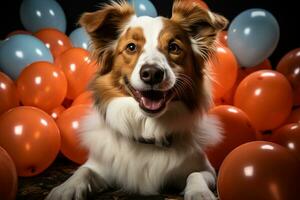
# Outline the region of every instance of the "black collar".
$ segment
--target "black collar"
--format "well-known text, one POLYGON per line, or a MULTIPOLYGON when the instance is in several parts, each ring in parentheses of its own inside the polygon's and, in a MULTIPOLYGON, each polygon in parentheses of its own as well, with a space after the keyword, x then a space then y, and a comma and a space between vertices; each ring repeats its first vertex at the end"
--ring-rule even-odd
POLYGON ((143 144, 155 145, 159 147, 171 148, 173 139, 172 135, 170 135, 168 136, 164 139, 161 141, 156 141, 155 138, 145 138, 141 137, 137 139, 133 138, 134 142, 135 142, 143 144))

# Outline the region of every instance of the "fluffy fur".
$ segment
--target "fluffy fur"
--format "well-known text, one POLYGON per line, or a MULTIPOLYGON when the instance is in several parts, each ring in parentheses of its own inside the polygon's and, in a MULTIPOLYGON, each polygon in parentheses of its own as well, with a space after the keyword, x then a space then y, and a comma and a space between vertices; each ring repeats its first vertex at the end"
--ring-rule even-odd
POLYGON ((162 18, 136 17, 132 8, 126 2, 106 4, 101 10, 91 13, 85 13, 79 21, 91 36, 95 56, 102 67, 91 84, 95 102, 94 108, 84 119, 84 126, 81 132, 82 143, 89 151, 89 160, 75 172, 73 176, 60 186, 52 190, 46 199, 84 199, 89 192, 106 189, 108 187, 117 187, 129 192, 147 195, 156 194, 168 187, 176 188, 184 192, 185 199, 216 199, 210 190, 215 184, 215 173, 204 152, 205 147, 218 143, 221 139, 221 130, 219 122, 215 117, 206 115, 206 111, 210 107, 211 99, 210 84, 207 69, 205 63, 213 53, 217 33, 227 25, 225 18, 202 9, 195 4, 189 5, 180 1, 175 1, 173 9, 173 15, 171 19, 162 18), (150 85, 143 81, 140 74, 142 69, 146 64, 161 69, 164 73, 162 80, 158 83, 150 85), (159 100, 143 95, 145 90, 160 94, 159 100), (140 138, 147 141, 154 141, 153 145, 137 142, 140 138), (136 48, 129 49, 128 45, 133 43, 136 48), (156 111, 153 107, 160 107, 156 111), (169 142, 169 146, 163 145, 169 142))

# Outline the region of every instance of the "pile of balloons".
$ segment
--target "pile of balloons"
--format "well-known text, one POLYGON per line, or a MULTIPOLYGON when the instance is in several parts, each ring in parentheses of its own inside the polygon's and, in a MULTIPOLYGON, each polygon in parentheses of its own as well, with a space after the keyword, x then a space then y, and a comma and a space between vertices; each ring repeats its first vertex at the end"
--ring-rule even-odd
MULTIPOLYGON (((300 178, 300 61, 300 47, 285 54, 275 68, 268 59, 276 47, 279 39, 279 26, 274 16, 264 9, 250 9, 239 14, 231 23, 228 30, 219 34, 216 56, 208 63, 211 67, 213 85, 212 86, 215 105, 209 110, 209 115, 215 115, 223 122, 224 140, 216 146, 206 149, 209 160, 219 172, 218 181, 218 192, 221 200, 298 199, 297 188, 300 178)), ((81 27, 71 32, 69 38, 65 33, 67 24, 63 8, 54 0, 23 0, 20 10, 21 21, 26 30, 13 31, 0 44, 0 189, 0 199, 14 199, 17 188, 17 176, 34 176, 44 171, 53 163, 59 152, 72 161, 81 164, 87 159, 87 151, 81 145, 78 139, 78 131, 82 125, 80 119, 89 111, 92 104, 91 93, 85 89, 99 66, 89 57, 89 37, 81 27)), ((157 16, 157 12, 150 0, 129 0, 139 15, 157 16)), ((203 0, 185 0, 189 3, 197 3, 205 9, 209 9, 203 0)))
POLYGON ((300 62, 300 48, 292 50, 282 57, 276 67, 272 67, 268 58, 276 48, 279 38, 279 26, 274 16, 266 10, 260 9, 249 9, 238 15, 230 24, 228 31, 223 31, 219 36, 219 43, 217 49, 216 58, 210 61, 212 71, 213 91, 215 104, 209 113, 218 117, 223 124, 224 138, 221 143, 206 150, 209 160, 218 172, 218 193, 221 200, 234 200, 238 199, 249 200, 299 199, 300 171, 300 62))

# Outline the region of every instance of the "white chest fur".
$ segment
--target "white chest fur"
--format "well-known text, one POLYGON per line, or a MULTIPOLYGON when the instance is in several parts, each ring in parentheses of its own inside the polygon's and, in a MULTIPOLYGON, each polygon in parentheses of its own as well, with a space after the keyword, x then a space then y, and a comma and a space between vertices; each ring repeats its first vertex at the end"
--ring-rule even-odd
POLYGON ((108 106, 105 120, 94 110, 85 120, 85 127, 82 133, 82 139, 83 143, 90 151, 90 155, 86 165, 104 178, 110 184, 120 186, 128 191, 137 192, 145 194, 157 194, 163 185, 171 183, 177 183, 176 186, 184 185, 186 178, 191 172, 211 168, 207 162, 202 151, 202 146, 219 141, 219 131, 216 125, 217 121, 213 118, 206 117, 195 122, 195 117, 189 115, 183 106, 178 104, 170 105, 169 111, 159 118, 153 118, 145 117, 141 112, 135 100, 130 97, 114 99, 108 106), (145 138, 154 138, 158 140, 164 139, 169 134, 173 134, 173 142, 171 148, 159 147, 154 145, 135 143, 132 138, 144 137, 145 138))

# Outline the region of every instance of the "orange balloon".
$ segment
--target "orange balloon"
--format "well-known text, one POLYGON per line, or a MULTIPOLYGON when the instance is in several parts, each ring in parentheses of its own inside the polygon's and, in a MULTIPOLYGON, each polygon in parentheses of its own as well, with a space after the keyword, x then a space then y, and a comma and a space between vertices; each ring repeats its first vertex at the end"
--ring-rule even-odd
POLYGON ((16 87, 14 83, 8 76, 1 72, 0 73, 0 115, 11 108, 19 106, 19 98, 18 96, 16 87))
POLYGON ((234 101, 234 105, 242 110, 247 114, 254 126, 257 130, 262 131, 271 130, 276 128, 282 124, 286 119, 291 111, 292 105, 292 90, 290 85, 287 79, 281 74, 275 71, 269 70, 260 70, 249 75, 241 82, 236 91, 234 101))
POLYGON ((297 48, 287 53, 280 61, 277 66, 276 70, 283 74, 289 81, 292 86, 293 92, 293 97, 294 105, 300 105, 300 48, 297 48))
POLYGON ((93 105, 92 92, 88 91, 85 92, 81 94, 73 101, 72 106, 79 105, 87 105, 91 106, 93 105))
POLYGON ((240 83, 245 77, 254 72, 259 70, 266 69, 272 69, 271 63, 270 63, 269 59, 266 59, 260 64, 256 66, 250 68, 240 67, 238 69, 238 73, 237 78, 232 88, 227 92, 226 92, 224 96, 217 100, 216 101, 226 105, 233 105, 234 101, 234 96, 237 88, 240 83))
POLYGON ((255 135, 256 131, 251 124, 249 119, 245 113, 241 110, 232 106, 222 105, 214 108, 209 111, 209 114, 217 116, 223 124, 222 128, 224 129, 224 137, 222 142, 218 144, 214 147, 207 150, 207 154, 210 161, 213 166, 217 169, 219 168, 221 164, 224 159, 233 149, 242 144, 251 141, 255 141, 255 135))
POLYGON ((216 99, 220 98, 226 94, 233 86, 236 80, 237 76, 238 65, 235 57, 230 49, 226 47, 222 47, 220 45, 217 49, 216 56, 210 63, 212 70, 212 77, 213 81, 212 86, 213 95, 214 99, 216 99))
POLYGON ((17 191, 18 179, 17 175, 16 168, 11 158, 5 150, 1 147, 0 148, 0 199, 7 200, 15 200, 16 195, 17 191))
POLYGON ((79 48, 72 48, 68 50, 67 50, 56 59, 55 62, 64 72, 66 76, 68 81, 68 85, 67 98, 71 99, 75 99, 75 98, 86 90, 88 84, 92 78, 97 69, 97 65, 89 59, 89 52, 83 49, 79 48))
POLYGON ((46 47, 49 48, 54 58, 56 58, 65 51, 71 48, 72 46, 72 44, 69 38, 62 32, 56 29, 52 28, 44 28, 46 29, 41 29, 33 35, 45 43, 46 47))
POLYGON ((57 124, 61 132, 61 152, 69 159, 79 164, 83 164, 87 159, 88 151, 80 144, 79 131, 79 130, 82 126, 82 121, 81 123, 82 117, 83 117, 89 112, 90 108, 90 106, 84 105, 76 105, 78 106, 73 106, 69 108, 62 113, 57 120, 57 124))
POLYGON ((16 166, 17 170, 19 176, 34 176, 44 171, 55 159, 59 151, 60 143, 60 134, 55 122, 47 113, 37 108, 26 106, 23 106, 14 108, 0 116, 0 128, 1 132, 0 137, 0 144, 9 154, 12 158, 16 166))
POLYGON ((59 106, 50 111, 48 114, 55 120, 59 117, 62 112, 66 110, 66 108, 64 106, 60 105, 59 106))
POLYGON ((7 38, 15 35, 22 34, 28 35, 32 35, 32 33, 24 30, 15 30, 17 31, 13 31, 9 33, 6 37, 7 38))
POLYGON ((190 1, 190 2, 198 4, 199 6, 205 9, 209 9, 208 5, 203 1, 201 0, 187 0, 185 1, 190 1))
POLYGON ((242 145, 233 150, 225 159, 221 166, 218 177, 217 186, 220 200, 294 200, 299 199, 299 190, 300 180, 299 161, 285 148, 275 143, 260 141, 253 142, 250 142, 242 145))
POLYGON ((67 91, 67 80, 62 70, 50 63, 42 61, 33 63, 24 69, 21 73, 17 80, 17 87, 20 97, 21 101, 23 105, 34 106, 48 112, 58 106, 62 103, 66 95, 67 91))
POLYGON ((270 141, 281 145, 285 147, 299 159, 300 162, 300 124, 298 123, 293 123, 291 124, 285 125, 275 131, 272 136, 270 140, 270 141))
POLYGON ((271 63, 269 59, 265 59, 263 62, 256 66, 250 67, 240 67, 238 71, 238 76, 237 81, 238 79, 238 84, 247 76, 252 73, 257 71, 266 69, 271 71, 272 67, 271 63))
POLYGON ((227 40, 228 38, 227 31, 221 31, 218 35, 218 40, 220 43, 222 45, 226 47, 228 47, 227 40))
POLYGON ((300 123, 300 108, 297 108, 293 110, 292 111, 289 116, 285 122, 285 124, 296 123, 300 123))

